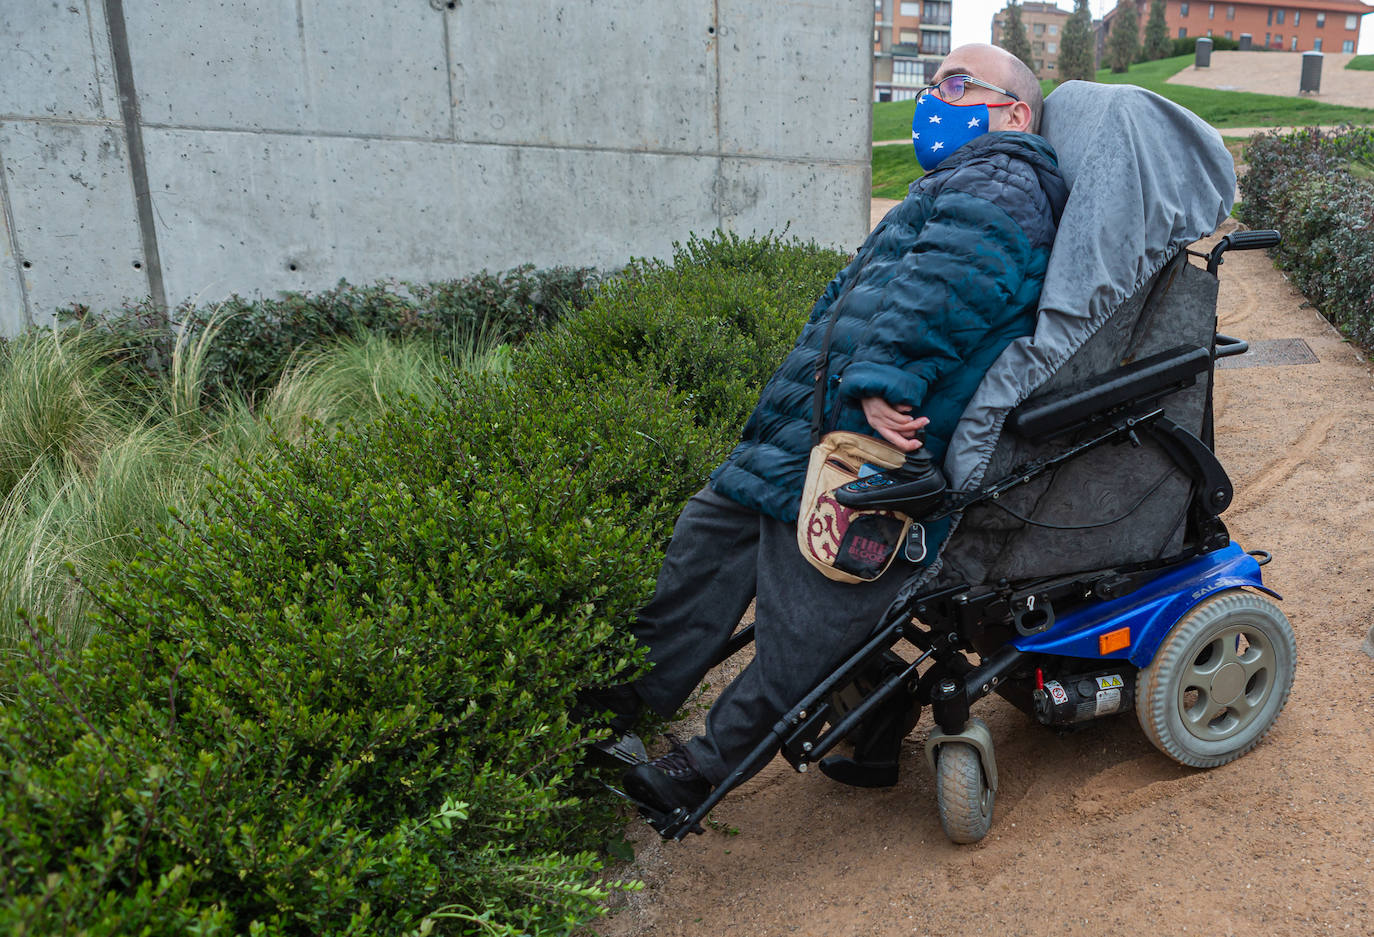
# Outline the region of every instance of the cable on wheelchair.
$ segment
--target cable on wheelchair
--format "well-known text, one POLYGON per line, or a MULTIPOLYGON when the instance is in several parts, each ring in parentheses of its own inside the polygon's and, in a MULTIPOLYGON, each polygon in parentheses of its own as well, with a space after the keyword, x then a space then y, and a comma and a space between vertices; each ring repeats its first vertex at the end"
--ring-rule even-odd
POLYGON ((1113 525, 1124 520, 1136 511, 1174 474, 1171 470, 1167 472, 1129 508, 1117 517, 1097 523, 1073 525, 1061 525, 1036 521, 1020 514, 998 500, 992 500, 988 503, 999 508, 1014 518, 1028 525, 1040 528, 1065 531, 1094 529, 1113 525))

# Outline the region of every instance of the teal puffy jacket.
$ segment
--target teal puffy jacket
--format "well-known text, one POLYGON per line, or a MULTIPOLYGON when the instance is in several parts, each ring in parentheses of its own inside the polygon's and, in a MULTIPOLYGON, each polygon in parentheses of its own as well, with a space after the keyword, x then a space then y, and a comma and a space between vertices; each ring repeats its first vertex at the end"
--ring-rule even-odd
POLYGON ((784 522, 796 520, 810 448, 815 378, 826 330, 835 317, 826 371, 823 431, 841 429, 876 435, 862 414, 861 399, 876 396, 930 418, 925 444, 938 464, 958 420, 986 370, 1011 340, 1031 333, 1056 225, 1068 193, 1053 150, 1043 138, 1026 133, 996 132, 972 140, 911 186, 909 196, 886 216, 818 300, 792 351, 765 387, 736 448, 710 478, 714 491, 784 522))

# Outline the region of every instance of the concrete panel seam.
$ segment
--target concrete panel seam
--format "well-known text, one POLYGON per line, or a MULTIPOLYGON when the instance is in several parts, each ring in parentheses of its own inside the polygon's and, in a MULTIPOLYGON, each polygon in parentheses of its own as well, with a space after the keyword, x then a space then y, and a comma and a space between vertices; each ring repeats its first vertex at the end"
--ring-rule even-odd
POLYGON ((437 145, 462 145, 512 149, 545 150, 677 157, 739 159, 791 163, 804 163, 837 168, 867 166, 871 164, 863 159, 837 159, 800 155, 792 156, 742 152, 728 153, 718 151, 686 151, 655 148, 629 148, 586 144, 507 142, 478 139, 438 139, 427 137, 375 134, 362 134, 325 131, 271 131, 237 128, 190 126, 145 122, 146 129, 193 133, 214 133, 311 139, 335 139, 437 145))
POLYGON ((26 279, 24 275, 16 225, 8 190, 3 152, 0 152, 0 207, 3 207, 10 247, 20 288, 21 300, 23 304, 23 319, 26 325, 32 326, 33 320, 26 279))
POLYGON ((448 95, 448 108, 449 123, 448 140, 456 140, 457 128, 455 109, 456 103, 454 94, 452 50, 450 27, 450 14, 452 6, 449 11, 445 11, 442 15, 444 52, 448 95))
POLYGON ((89 126, 110 129, 122 129, 122 120, 114 119, 98 119, 67 117, 55 117, 15 114, 0 114, 0 122, 15 123, 27 123, 43 125, 82 126, 89 126))
POLYGON ((723 194, 726 183, 724 175, 724 160, 721 151, 723 145, 721 127, 721 99, 723 84, 721 72, 721 46, 722 40, 720 18, 719 0, 713 0, 712 15, 712 27, 715 34, 713 46, 714 55, 715 93, 713 105, 714 127, 717 156, 715 194, 717 206, 717 230, 725 230, 725 201, 723 194))
POLYGON ((142 243, 144 266, 148 281, 150 296, 157 307, 166 313, 167 303, 157 239, 140 124, 137 93, 135 86, 122 0, 105 0, 105 11, 126 142, 131 180, 142 243))
POLYGON ((91 49, 93 82, 95 91, 98 110, 102 114, 106 113, 101 86, 99 58, 96 49, 95 32, 93 18, 91 11, 91 0, 86 0, 85 4, 87 23, 91 49))

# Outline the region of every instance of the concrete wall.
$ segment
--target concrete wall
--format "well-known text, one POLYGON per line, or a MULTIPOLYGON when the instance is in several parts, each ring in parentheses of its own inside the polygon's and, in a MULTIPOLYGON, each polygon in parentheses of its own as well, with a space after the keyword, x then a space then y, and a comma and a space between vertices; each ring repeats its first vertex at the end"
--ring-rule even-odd
POLYGON ((662 256, 690 232, 776 230, 852 249, 867 233, 872 39, 868 7, 850 0, 800 0, 782 6, 760 0, 443 0, 25 0, 0 5, 0 335, 50 319, 56 306, 77 302, 101 308, 149 295, 162 302, 328 287, 338 280, 436 279, 526 263, 619 266, 631 256, 662 256))

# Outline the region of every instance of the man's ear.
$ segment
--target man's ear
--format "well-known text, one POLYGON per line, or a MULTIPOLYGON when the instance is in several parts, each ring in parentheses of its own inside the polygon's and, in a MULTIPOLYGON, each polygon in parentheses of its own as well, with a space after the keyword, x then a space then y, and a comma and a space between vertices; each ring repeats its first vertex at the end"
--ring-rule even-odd
POLYGON ((1029 105, 1022 101, 1017 101, 1010 106, 1000 109, 1004 116, 1002 125, 999 129, 1003 131, 1015 131, 1030 132, 1032 117, 1032 111, 1029 105))

